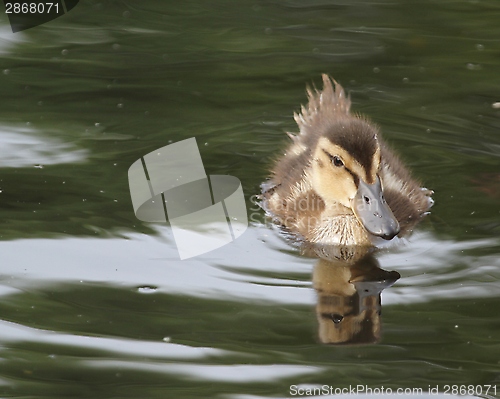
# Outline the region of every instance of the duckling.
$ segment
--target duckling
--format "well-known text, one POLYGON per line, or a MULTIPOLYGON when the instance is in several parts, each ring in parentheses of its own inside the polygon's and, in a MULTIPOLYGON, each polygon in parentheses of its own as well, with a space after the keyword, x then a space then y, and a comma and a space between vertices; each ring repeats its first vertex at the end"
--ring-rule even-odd
POLYGON ((408 233, 424 216, 432 205, 432 191, 420 187, 400 160, 387 146, 382 139, 378 127, 367 119, 350 111, 351 102, 341 85, 327 75, 323 74, 323 91, 307 88, 308 104, 301 107, 301 113, 293 113, 300 132, 297 136, 287 132, 292 141, 285 153, 276 162, 272 170, 270 179, 262 185, 262 206, 286 232, 303 241, 316 244, 356 246, 375 246, 379 243, 408 233))

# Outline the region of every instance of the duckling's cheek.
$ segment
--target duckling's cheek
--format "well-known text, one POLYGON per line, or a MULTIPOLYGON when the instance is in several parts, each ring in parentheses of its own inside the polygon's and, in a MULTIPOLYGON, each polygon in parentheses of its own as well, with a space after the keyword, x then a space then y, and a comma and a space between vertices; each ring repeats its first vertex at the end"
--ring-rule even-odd
POLYGON ((332 196, 335 201, 338 202, 347 207, 350 207, 350 202, 352 198, 356 195, 357 190, 352 178, 348 173, 344 173, 340 172, 331 182, 332 190, 332 196))
POLYGON ((336 202, 341 204, 346 207, 350 207, 350 199, 356 194, 356 189, 352 181, 348 177, 342 176, 338 176, 330 181, 330 198, 332 202, 336 202))
POLYGON ((347 201, 351 201, 356 195, 358 190, 354 181, 351 175, 349 173, 348 175, 344 177, 345 184, 344 182, 344 184, 346 193, 347 201))

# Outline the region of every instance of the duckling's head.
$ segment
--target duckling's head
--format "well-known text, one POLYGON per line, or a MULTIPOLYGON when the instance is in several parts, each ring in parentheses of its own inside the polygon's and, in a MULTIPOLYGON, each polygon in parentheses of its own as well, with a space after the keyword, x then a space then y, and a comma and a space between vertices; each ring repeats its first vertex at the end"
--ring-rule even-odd
POLYGON ((311 160, 308 172, 314 191, 321 196, 327 207, 344 207, 353 212, 359 221, 369 233, 390 240, 400 232, 399 224, 385 200, 379 174, 381 165, 381 153, 377 127, 362 118, 349 114, 350 102, 340 85, 336 84, 334 91, 329 77, 323 75, 324 87, 322 92, 313 93, 309 90, 309 106, 302 109, 302 114, 295 117, 302 131, 298 137, 311 149, 311 160))

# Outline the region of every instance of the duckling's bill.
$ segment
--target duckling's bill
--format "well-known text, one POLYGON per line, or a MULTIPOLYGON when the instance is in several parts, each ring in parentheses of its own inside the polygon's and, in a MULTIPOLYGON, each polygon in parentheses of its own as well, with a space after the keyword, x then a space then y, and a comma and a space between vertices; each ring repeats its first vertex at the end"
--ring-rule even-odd
POLYGON ((351 206, 355 215, 367 231, 372 234, 383 238, 389 240, 396 236, 400 230, 399 223, 384 198, 380 179, 378 175, 373 184, 367 184, 360 178, 357 192, 355 196, 351 201, 351 206))

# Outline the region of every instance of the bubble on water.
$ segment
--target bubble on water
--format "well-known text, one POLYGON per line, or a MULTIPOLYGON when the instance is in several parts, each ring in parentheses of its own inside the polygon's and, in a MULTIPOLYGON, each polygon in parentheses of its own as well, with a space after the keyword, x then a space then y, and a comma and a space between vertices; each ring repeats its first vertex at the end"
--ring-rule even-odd
POLYGON ((171 338, 169 337, 165 337, 164 336, 163 341, 169 343, 171 340, 171 338))
POLYGON ((70 52, 66 49, 63 49, 61 52, 62 55, 66 55, 70 52))
POLYGON ((405 78, 407 77, 403 78, 402 82, 403 80, 403 83, 408 83, 409 82, 409 78, 405 78))
POLYGON ((139 293, 148 294, 154 293, 157 291, 158 287, 152 286, 140 286, 142 287, 138 287, 137 290, 139 293))
POLYGON ((123 109, 124 105, 123 103, 119 103, 118 102, 117 107, 121 109, 122 107, 123 109))
POLYGON ((468 63, 467 62, 466 67, 467 69, 472 70, 481 70, 482 68, 480 64, 468 63))
POLYGON ((484 45, 480 44, 476 44, 476 46, 475 46, 477 50, 481 51, 484 50, 484 45))
POLYGON ((374 67, 373 70, 374 73, 379 73, 380 72, 380 68, 376 67, 374 67))
POLYGON ((4 75, 8 75, 10 72, 10 70, 8 69, 4 69, 3 72, 4 75))
POLYGON ((112 49, 115 50, 119 50, 121 46, 117 43, 116 43, 112 45, 112 49))

